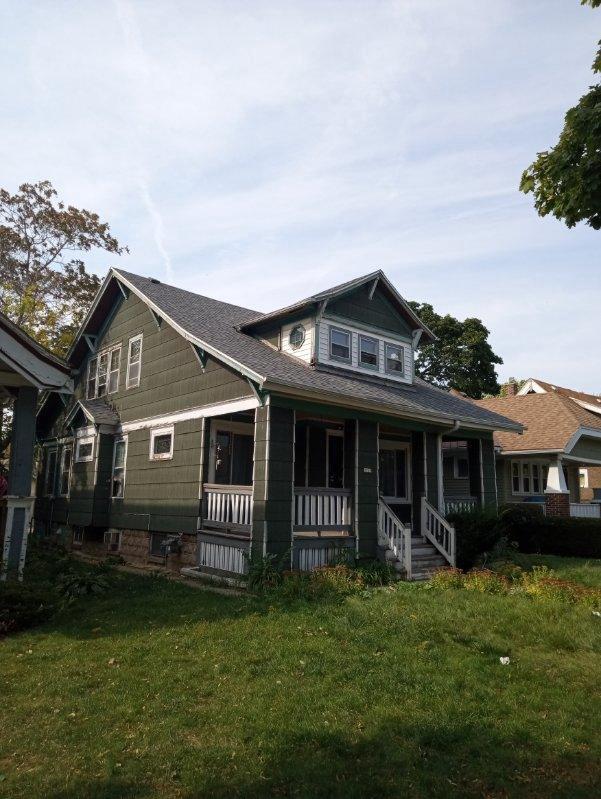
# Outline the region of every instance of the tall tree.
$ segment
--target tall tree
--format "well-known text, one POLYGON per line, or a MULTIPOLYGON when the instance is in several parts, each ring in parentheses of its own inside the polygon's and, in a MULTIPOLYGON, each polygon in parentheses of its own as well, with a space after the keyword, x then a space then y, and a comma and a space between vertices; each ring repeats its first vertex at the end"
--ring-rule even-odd
POLYGON ((79 254, 99 249, 118 255, 127 250, 110 233, 108 224, 100 221, 97 214, 57 201, 57 192, 48 180, 33 184, 23 183, 14 195, 0 188, 0 310, 49 349, 61 355, 66 352, 100 284, 98 276, 87 272, 79 254))
POLYGON ((478 399, 487 394, 497 394, 499 390, 495 365, 503 363, 502 359, 494 353, 488 339, 489 332, 480 319, 470 318, 461 321, 450 315, 442 316, 435 312, 432 305, 426 303, 410 302, 412 308, 420 318, 439 337, 436 343, 420 345, 416 360, 416 372, 423 378, 443 388, 452 388, 462 392, 471 398, 478 399))
MULTIPOLYGON (((535 207, 541 217, 551 213, 570 227, 583 220, 596 230, 601 229, 601 83, 597 83, 566 113, 564 128, 555 147, 538 154, 536 160, 523 172, 520 185, 521 192, 534 194, 535 207)), ((594 73, 601 74, 601 42, 593 66, 594 73)), ((601 6, 601 0, 581 0, 581 5, 589 5, 595 8, 601 6)))

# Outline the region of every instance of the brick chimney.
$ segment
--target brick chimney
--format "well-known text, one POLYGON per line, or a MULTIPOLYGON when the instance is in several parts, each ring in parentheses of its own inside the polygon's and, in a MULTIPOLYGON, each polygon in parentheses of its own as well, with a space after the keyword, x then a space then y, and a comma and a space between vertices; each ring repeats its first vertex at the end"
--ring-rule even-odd
POLYGON ((516 396, 518 391, 518 385, 515 381, 511 381, 504 384, 502 388, 501 392, 503 396, 516 396))

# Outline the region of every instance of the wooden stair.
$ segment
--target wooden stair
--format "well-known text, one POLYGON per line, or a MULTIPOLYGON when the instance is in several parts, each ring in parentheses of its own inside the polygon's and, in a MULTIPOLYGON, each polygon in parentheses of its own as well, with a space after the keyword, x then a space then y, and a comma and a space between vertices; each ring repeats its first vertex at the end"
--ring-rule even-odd
POLYGON ((426 541, 420 536, 412 536, 411 540, 412 562, 411 576, 413 581, 423 581, 428 579, 437 571, 450 565, 444 557, 433 545, 426 541))

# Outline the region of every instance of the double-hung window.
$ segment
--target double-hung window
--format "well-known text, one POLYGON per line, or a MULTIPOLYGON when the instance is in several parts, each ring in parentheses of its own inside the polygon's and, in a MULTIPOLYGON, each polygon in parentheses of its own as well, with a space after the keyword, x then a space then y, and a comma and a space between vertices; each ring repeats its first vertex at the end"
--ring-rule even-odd
POLYGON ((69 445, 62 448, 59 482, 59 496, 68 496, 69 492, 72 461, 72 447, 69 445))
POLYGON ((547 480, 548 466, 544 463, 532 461, 511 461, 512 486, 512 494, 538 495, 542 493, 546 490, 547 480))
POLYGON ((46 470, 45 477, 44 492, 45 496, 54 496, 56 484, 57 463, 58 457, 57 449, 50 449, 47 453, 46 470))
POLYGON ((151 431, 150 446, 150 460, 165 460, 173 458, 173 449, 174 429, 173 425, 168 427, 158 428, 151 431))
POLYGON ((385 345, 385 367, 387 373, 397 375, 404 375, 404 347, 395 344, 387 343, 385 345))
POLYGON ((126 386, 128 389, 136 387, 140 385, 141 364, 142 344, 142 333, 129 340, 126 386))
POLYGON ((341 361, 350 362, 351 358, 351 335, 349 332, 332 327, 330 329, 330 358, 341 361))
POLYGON ((110 353, 109 369, 108 394, 118 391, 121 347, 113 349, 110 353))
POLYGON ((112 498, 123 498, 124 494, 126 470, 127 448, 127 437, 115 440, 113 456, 113 465, 111 487, 111 494, 112 498))
POLYGON ((75 458, 76 462, 88 462, 93 460, 94 440, 94 436, 86 436, 77 439, 75 458))
POLYGON ((121 345, 102 352, 90 359, 88 366, 87 393, 87 399, 95 399, 117 391, 119 382, 120 355, 121 345))
POLYGON ((378 370, 379 358, 378 352, 379 350, 379 344, 378 340, 368 336, 363 335, 359 335, 359 364, 361 367, 378 370))

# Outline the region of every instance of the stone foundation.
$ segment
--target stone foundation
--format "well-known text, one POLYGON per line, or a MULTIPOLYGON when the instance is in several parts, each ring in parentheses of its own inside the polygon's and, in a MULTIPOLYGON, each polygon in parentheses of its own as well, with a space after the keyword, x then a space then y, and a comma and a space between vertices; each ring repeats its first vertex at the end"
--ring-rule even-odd
POLYGON ((182 567, 197 566, 197 537, 195 533, 182 535, 182 544, 180 552, 170 554, 166 557, 150 555, 151 537, 152 532, 132 530, 122 530, 120 547, 118 553, 128 563, 136 565, 152 565, 158 568, 164 568, 170 571, 179 572, 182 567))
POLYGON ((569 493, 547 493, 545 497, 546 515, 553 517, 570 517, 570 497, 569 493))

